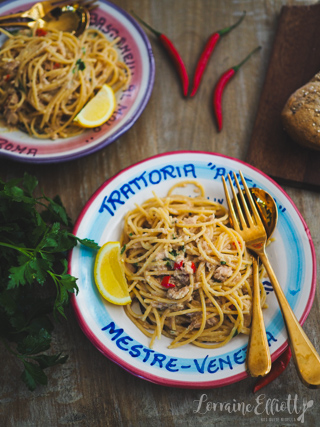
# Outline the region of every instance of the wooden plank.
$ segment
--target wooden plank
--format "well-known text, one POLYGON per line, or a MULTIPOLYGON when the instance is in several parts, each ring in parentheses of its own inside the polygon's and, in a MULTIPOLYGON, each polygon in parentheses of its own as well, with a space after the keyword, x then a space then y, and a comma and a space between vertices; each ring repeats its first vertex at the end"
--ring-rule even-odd
POLYGON ((320 39, 319 35, 320 9, 320 4, 309 6, 284 6, 282 9, 268 69, 263 89, 246 160, 251 164, 260 169, 280 182, 299 187, 320 190, 320 152, 316 152, 300 146, 293 141, 283 129, 280 116, 282 110, 288 98, 294 91, 307 82, 320 70, 320 39))

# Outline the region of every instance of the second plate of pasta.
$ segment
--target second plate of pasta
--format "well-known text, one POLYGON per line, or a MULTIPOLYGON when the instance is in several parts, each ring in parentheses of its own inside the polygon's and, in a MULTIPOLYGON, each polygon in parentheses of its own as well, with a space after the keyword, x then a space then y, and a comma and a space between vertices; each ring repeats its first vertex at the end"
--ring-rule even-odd
MULTIPOLYGON (((0 143, 0 154, 19 161, 37 163, 60 162, 80 157, 99 150, 119 137, 133 125, 144 109, 150 97, 154 80, 154 61, 150 44, 144 32, 134 19, 119 7, 105 0, 101 0, 98 7, 90 13, 90 27, 79 37, 54 30, 34 29, 24 29, 18 32, 14 29, 0 31, 0 126, 2 137, 0 143), (92 129, 85 129, 77 125, 74 119, 84 106, 105 84, 109 85, 115 94, 116 107, 110 119, 100 126, 92 129)), ((31 6, 32 2, 26 3, 19 0, 13 0, 0 5, 2 14, 14 13, 31 6)))
MULTIPOLYGON (((109 241, 119 241, 133 303, 123 307, 115 306, 102 299, 94 283, 93 272, 95 253, 80 246, 73 249, 69 263, 69 272, 78 278, 79 293, 72 301, 80 326, 91 341, 102 353, 133 374, 162 385, 195 388, 218 387, 246 378, 245 359, 250 323, 251 289, 251 259, 241 238, 229 227, 227 211, 221 178, 231 171, 237 172, 241 169, 249 185, 264 188, 275 198, 279 212, 279 220, 272 244, 268 246, 268 255, 288 300, 301 324, 305 320, 310 310, 315 290, 315 256, 312 242, 303 219, 286 193, 269 178, 259 171, 234 159, 210 153, 192 152, 180 152, 160 155, 130 167, 105 183, 89 200, 76 224, 74 232, 80 237, 93 239, 101 245, 109 241)), ((287 346, 286 332, 278 305, 267 276, 261 271, 261 285, 267 333, 272 359, 276 359, 287 346)))

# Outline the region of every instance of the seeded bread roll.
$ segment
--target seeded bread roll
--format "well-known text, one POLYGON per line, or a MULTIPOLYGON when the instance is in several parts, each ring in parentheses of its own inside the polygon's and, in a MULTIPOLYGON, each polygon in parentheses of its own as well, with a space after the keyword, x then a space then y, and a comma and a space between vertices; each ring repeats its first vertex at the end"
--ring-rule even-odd
POLYGON ((286 131, 291 137, 295 141, 301 145, 314 150, 320 150, 320 73, 317 73, 310 82, 300 88, 290 96, 282 112, 282 122, 286 131))

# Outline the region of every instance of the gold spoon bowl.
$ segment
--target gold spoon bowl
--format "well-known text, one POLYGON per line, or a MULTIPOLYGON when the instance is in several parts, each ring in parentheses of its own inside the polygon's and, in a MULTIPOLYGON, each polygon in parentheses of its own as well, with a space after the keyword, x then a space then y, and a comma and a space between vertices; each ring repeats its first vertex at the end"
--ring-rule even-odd
POLYGON ((89 25, 90 21, 90 14, 87 9, 77 5, 66 5, 62 7, 56 7, 49 12, 43 17, 33 21, 27 22, 18 22, 14 21, 0 22, 0 27, 11 27, 38 28, 46 30, 52 30, 52 29, 60 31, 68 32, 77 36, 81 35, 89 25))

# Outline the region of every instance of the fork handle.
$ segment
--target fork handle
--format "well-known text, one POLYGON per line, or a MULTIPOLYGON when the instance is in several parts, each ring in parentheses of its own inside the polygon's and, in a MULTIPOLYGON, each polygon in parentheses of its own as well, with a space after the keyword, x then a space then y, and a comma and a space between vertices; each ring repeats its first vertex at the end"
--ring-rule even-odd
POLYGON ((20 12, 20 13, 11 14, 7 15, 4 15, 0 16, 0 22, 3 21, 11 20, 12 19, 19 18, 23 17, 24 12, 20 12))
POLYGON ((35 21, 27 22, 1 22, 0 20, 0 27, 2 28, 17 27, 21 27, 32 28, 32 24, 33 26, 35 23, 35 21))
POLYGON ((264 250, 258 253, 257 253, 266 269, 267 273, 272 284, 283 316, 285 325, 287 330, 289 343, 291 348, 294 361, 299 375, 303 383, 310 388, 320 388, 320 358, 317 352, 300 325, 290 306, 280 285, 277 279, 273 269, 264 250))
POLYGON ((246 360, 247 370, 252 377, 264 376, 271 370, 271 358, 265 327, 261 306, 260 297, 260 289, 258 265, 257 261, 253 256, 253 286, 252 309, 252 319, 246 360))

